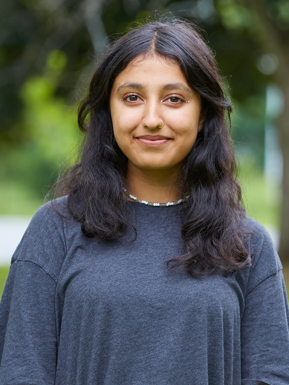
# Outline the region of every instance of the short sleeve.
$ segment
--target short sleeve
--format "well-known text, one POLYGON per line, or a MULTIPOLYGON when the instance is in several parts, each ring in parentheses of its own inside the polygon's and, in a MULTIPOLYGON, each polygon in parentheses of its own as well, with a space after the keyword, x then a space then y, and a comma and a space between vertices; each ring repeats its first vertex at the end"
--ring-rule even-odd
POLYGON ((11 262, 23 260, 33 262, 43 268, 55 281, 57 279, 66 254, 66 244, 65 229, 63 217, 59 214, 60 210, 63 210, 65 202, 63 198, 61 198, 54 201, 54 209, 51 202, 50 202, 40 207, 34 215, 20 243, 14 253, 11 262))
POLYGON ((11 265, 0 305, 0 384, 18 385, 50 385, 54 384, 56 367, 57 349, 56 326, 54 304, 55 282, 44 270, 33 262, 25 261, 16 261, 11 265))
POLYGON ((19 385, 47 385, 54 384, 55 378, 57 355, 57 332, 55 310, 55 295, 56 285, 60 270, 66 254, 66 247, 64 233, 64 227, 62 217, 53 210, 50 203, 44 205, 36 212, 12 258, 9 272, 0 304, 0 384, 19 385))
POLYGON ((245 308, 242 319, 241 331, 242 365, 242 385, 255 385, 259 384, 280 385, 289 385, 289 326, 288 303, 282 269, 279 269, 276 273, 272 274, 260 281, 247 295, 245 301, 245 308))

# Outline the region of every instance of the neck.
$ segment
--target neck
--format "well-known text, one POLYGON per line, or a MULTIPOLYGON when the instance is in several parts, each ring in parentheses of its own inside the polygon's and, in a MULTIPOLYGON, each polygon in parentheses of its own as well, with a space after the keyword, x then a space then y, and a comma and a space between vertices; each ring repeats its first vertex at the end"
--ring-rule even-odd
POLYGON ((141 170, 129 163, 128 166, 127 176, 128 186, 128 192, 134 196, 141 200, 158 203, 164 203, 176 201, 181 198, 177 184, 177 180, 180 168, 165 170, 141 170))

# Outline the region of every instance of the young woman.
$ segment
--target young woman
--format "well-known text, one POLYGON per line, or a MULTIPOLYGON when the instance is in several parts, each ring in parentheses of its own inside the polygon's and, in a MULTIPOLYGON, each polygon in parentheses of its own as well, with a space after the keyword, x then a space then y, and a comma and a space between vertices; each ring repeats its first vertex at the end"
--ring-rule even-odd
POLYGON ((13 257, 0 308, 0 384, 113 385, 181 385, 255 385, 259 384, 284 385, 289 383, 289 350, 288 305, 280 260, 265 229, 258 223, 246 216, 242 204, 240 187, 234 175, 236 169, 227 116, 231 110, 230 102, 225 98, 214 58, 209 48, 191 25, 182 20, 154 21, 131 31, 112 45, 99 65, 91 81, 88 95, 79 108, 79 126, 86 133, 79 163, 68 170, 57 186, 58 198, 40 208, 33 218, 13 257))

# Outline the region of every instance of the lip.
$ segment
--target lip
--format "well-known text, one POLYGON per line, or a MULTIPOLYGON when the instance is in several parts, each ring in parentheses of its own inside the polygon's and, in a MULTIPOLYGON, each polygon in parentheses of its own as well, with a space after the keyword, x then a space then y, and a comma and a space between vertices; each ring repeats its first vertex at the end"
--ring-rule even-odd
POLYGON ((172 139, 162 136, 156 136, 144 135, 146 136, 141 136, 136 138, 138 141, 147 146, 155 147, 160 146, 166 143, 172 139))

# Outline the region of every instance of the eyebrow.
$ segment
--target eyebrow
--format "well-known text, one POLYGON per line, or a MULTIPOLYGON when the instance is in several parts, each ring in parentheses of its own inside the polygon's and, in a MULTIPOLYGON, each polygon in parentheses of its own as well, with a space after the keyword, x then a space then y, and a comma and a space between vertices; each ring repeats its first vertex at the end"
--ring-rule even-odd
POLYGON ((144 89, 145 87, 139 83, 133 83, 127 82, 123 84, 117 89, 117 93, 121 90, 127 88, 140 89, 144 89))
POLYGON ((192 92, 187 86, 182 83, 171 83, 166 85, 162 88, 165 90, 181 89, 191 94, 192 94, 192 92))
MULTIPOLYGON (((170 83, 165 85, 164 85, 162 89, 164 90, 168 90, 181 89, 191 94, 192 94, 192 92, 187 86, 182 83, 170 83)), ((141 90, 145 88, 142 84, 138 83, 133 83, 127 82, 123 84, 117 89, 117 93, 123 89, 128 88, 138 89, 141 90)))

